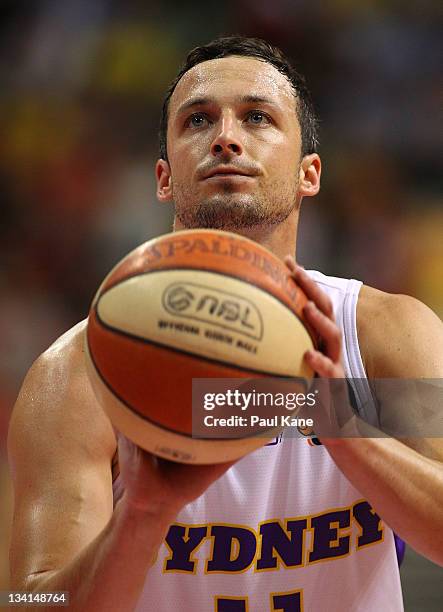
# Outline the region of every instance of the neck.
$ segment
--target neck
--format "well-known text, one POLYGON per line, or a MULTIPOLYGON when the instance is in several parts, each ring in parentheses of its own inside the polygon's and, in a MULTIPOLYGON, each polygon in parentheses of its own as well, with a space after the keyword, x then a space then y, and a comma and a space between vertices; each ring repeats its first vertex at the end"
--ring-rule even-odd
MULTIPOLYGON (((283 222, 269 226, 270 225, 255 226, 251 228, 244 228, 228 230, 239 234, 257 242, 275 254, 278 258, 283 259, 287 254, 295 256, 296 248, 296 241, 299 211, 296 207, 283 222)), ((174 231, 186 229, 176 217, 174 220, 174 231)))

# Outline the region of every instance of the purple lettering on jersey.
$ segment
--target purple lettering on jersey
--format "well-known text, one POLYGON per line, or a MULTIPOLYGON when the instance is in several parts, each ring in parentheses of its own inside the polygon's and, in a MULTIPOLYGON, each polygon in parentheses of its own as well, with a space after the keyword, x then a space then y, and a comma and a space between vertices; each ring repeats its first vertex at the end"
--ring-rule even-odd
POLYGON ((206 572, 240 572, 246 570, 253 562, 255 557, 257 544, 255 534, 251 531, 245 528, 232 526, 217 525, 213 525, 210 531, 210 535, 213 539, 212 554, 206 565, 206 572))
POLYGON ((216 597, 216 612, 247 612, 248 608, 247 609, 246 599, 240 598, 236 598, 216 597))
POLYGON ((353 516, 361 528, 362 531, 357 540, 357 546, 358 548, 383 540, 383 529, 381 526, 381 519, 366 500, 353 505, 353 516))
POLYGON ((350 509, 344 509, 330 512, 311 518, 311 529, 314 530, 312 550, 309 555, 309 562, 311 563, 319 560, 340 557, 349 553, 350 545, 350 535, 339 537, 339 528, 345 528, 350 526, 350 509))
POLYGON ((301 612, 302 608, 302 596, 301 591, 296 591, 296 592, 272 595, 272 610, 276 612, 277 610, 283 612, 301 612))
POLYGON ((166 538, 166 542, 171 551, 171 555, 166 562, 164 572, 177 571, 194 573, 197 562, 191 559, 191 555, 206 537, 208 528, 206 526, 198 527, 187 527, 175 524, 170 527, 166 538))
POLYGON ((260 525, 260 533, 262 537, 262 542, 260 556, 257 560, 256 567, 257 570, 269 569, 278 567, 279 557, 286 567, 296 567, 302 565, 303 561, 304 536, 307 525, 307 519, 304 519, 287 521, 286 530, 282 528, 281 524, 277 521, 268 522, 260 525))

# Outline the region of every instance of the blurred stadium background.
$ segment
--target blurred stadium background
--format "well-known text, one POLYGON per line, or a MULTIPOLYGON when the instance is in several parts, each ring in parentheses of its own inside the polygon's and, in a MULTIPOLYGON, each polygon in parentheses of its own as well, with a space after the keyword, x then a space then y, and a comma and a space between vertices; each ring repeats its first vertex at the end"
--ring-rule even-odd
MULTIPOLYGON (((9 415, 24 375, 34 359, 64 331, 86 315, 94 291, 109 268, 132 248, 149 238, 171 230, 172 210, 156 203, 153 168, 157 155, 157 128, 162 96, 188 49, 226 32, 263 37, 282 47, 308 79, 321 121, 321 152, 324 164, 322 194, 304 205, 299 238, 299 261, 333 275, 358 278, 385 291, 408 293, 426 302, 441 316, 443 312, 443 212, 441 195, 438 117, 440 108, 439 61, 442 22, 440 4, 431 0, 379 1, 240 0, 222 3, 209 0, 202 6, 179 1, 95 0, 2 0, 0 28, 1 127, 0 156, 1 205, 0 212, 1 263, 0 442, 0 588, 6 588, 11 492, 6 463, 6 434, 9 415)), ((409 551, 403 571, 406 610, 443 610, 443 571, 409 551)))

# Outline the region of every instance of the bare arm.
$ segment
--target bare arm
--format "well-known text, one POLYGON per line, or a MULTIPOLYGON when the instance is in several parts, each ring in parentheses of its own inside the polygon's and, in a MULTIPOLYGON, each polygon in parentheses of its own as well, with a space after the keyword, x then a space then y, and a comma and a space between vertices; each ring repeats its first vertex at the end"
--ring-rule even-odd
POLYGON ((11 587, 31 591, 70 591, 71 610, 130 610, 134 608, 140 595, 147 572, 171 522, 182 507, 203 492, 212 481, 223 473, 229 466, 183 466, 160 460, 122 439, 119 454, 121 475, 126 491, 113 512, 111 463, 116 447, 116 439, 111 424, 95 400, 84 370, 82 350, 82 326, 77 326, 34 364, 26 379, 14 410, 10 428, 8 444, 15 492, 15 503, 11 553, 11 587))
MULTIPOLYGON (((335 462, 354 485, 371 503, 386 523, 419 552, 438 564, 443 565, 443 440, 439 438, 396 439, 379 437, 357 438, 321 438, 335 462)), ((413 298, 389 295, 364 286, 359 302, 358 313, 360 348, 365 359, 368 378, 443 378, 443 328, 438 318, 425 306, 413 298)), ((307 308, 306 315, 325 342, 325 354, 313 350, 305 358, 320 376, 331 378, 343 378, 344 373, 341 363, 341 341, 339 331, 333 320, 332 306, 327 297, 301 269, 294 271, 295 277, 315 304, 307 308)), ((399 420, 407 418, 407 411, 398 414, 399 420)))

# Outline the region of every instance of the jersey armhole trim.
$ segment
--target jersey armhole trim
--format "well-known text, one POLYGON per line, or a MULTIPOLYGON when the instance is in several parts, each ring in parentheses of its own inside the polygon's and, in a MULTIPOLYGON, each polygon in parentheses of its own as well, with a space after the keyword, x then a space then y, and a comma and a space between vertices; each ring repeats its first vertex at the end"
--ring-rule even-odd
POLYGON ((359 412, 365 421, 375 426, 379 425, 378 413, 367 377, 363 362, 358 338, 357 323, 357 305, 360 291, 363 283, 354 279, 349 279, 348 286, 344 297, 343 306, 343 328, 345 348, 344 354, 346 374, 349 378, 355 393, 359 408, 359 412))

